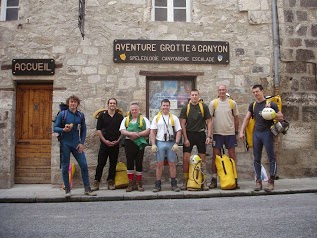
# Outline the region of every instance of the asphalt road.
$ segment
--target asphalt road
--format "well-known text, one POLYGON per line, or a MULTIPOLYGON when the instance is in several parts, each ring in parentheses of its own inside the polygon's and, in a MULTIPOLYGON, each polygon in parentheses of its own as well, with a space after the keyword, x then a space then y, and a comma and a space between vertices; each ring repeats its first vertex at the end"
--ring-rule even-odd
POLYGON ((114 237, 118 238, 125 237, 206 237, 253 237, 262 238, 285 237, 289 238, 310 237, 317 237, 317 194, 294 194, 290 195, 280 195, 262 196, 217 198, 161 200, 94 202, 60 203, 36 203, 24 204, 4 203, 0 204, 0 238, 15 237, 78 237, 114 237))

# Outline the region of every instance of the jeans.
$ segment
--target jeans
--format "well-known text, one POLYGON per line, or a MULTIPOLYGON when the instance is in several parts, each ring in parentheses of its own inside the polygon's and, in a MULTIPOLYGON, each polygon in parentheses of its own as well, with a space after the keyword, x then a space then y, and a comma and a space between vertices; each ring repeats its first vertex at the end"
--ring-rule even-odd
POLYGON ((90 186, 89 180, 88 169, 86 158, 84 152, 81 153, 80 154, 76 148, 78 146, 68 144, 61 142, 62 144, 62 176, 64 184, 66 189, 70 189, 69 178, 68 169, 69 171, 70 157, 70 153, 72 153, 79 165, 81 169, 81 173, 83 182, 85 188, 90 186))
POLYGON ((95 180, 99 181, 100 182, 102 176, 103 170, 106 164, 108 158, 109 156, 109 162, 110 162, 108 175, 107 180, 113 180, 115 179, 116 167, 118 158, 119 150, 119 144, 116 145, 112 147, 107 146, 103 141, 100 145, 100 147, 98 155, 98 164, 96 169, 95 180))
POLYGON ((166 155, 169 162, 176 162, 176 154, 175 152, 171 150, 173 146, 176 143, 173 141, 158 141, 156 142, 158 149, 158 150, 156 154, 156 158, 158 162, 163 161, 164 161, 165 155, 166 155))
POLYGON ((261 160, 263 145, 264 145, 270 164, 270 176, 273 177, 276 175, 277 166, 275 157, 274 152, 274 140, 272 132, 269 130, 265 131, 254 131, 253 138, 254 167, 256 175, 256 179, 261 179, 261 160))

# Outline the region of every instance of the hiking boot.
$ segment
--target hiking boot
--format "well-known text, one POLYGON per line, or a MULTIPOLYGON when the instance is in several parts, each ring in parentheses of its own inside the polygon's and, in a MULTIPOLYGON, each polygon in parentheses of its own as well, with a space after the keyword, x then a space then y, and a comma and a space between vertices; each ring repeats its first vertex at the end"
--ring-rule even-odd
POLYGON ((65 198, 70 198, 71 196, 71 190, 70 189, 66 189, 65 187, 65 198))
POLYGON ((256 188, 255 186, 254 191, 258 191, 262 190, 262 181, 259 179, 257 179, 256 182, 256 188))
POLYGON ((132 191, 138 190, 137 189, 136 178, 135 180, 134 178, 132 186, 132 191))
POLYGON ((108 181, 108 190, 115 190, 115 184, 113 180, 111 179, 109 180, 108 181))
POLYGON ((201 186, 201 190, 204 191, 209 191, 209 186, 208 188, 206 178, 204 182, 201 186))
POLYGON ((187 181, 188 180, 184 181, 182 186, 181 189, 182 190, 187 190, 187 181))
POLYGON ((137 180, 136 182, 137 190, 141 192, 145 191, 144 190, 144 188, 142 186, 142 181, 141 180, 137 180))
POLYGON ((172 191, 176 192, 180 192, 180 187, 179 189, 177 185, 177 181, 175 178, 171 180, 171 187, 172 191))
POLYGON ((161 180, 156 180, 155 182, 155 186, 153 190, 153 192, 157 192, 161 191, 161 180))
POLYGON ((96 196, 97 194, 91 190, 93 189, 90 188, 90 185, 89 187, 85 187, 85 191, 84 194, 90 196, 96 196))
POLYGON ((126 192, 132 192, 133 190, 133 180, 129 180, 128 187, 126 188, 126 192))
POLYGON ((93 191, 95 191, 99 190, 100 182, 96 180, 95 180, 93 185, 91 189, 93 191))
POLYGON ((217 188, 217 178, 212 177, 209 187, 210 189, 217 188))
POLYGON ((274 188, 274 179, 272 178, 271 177, 268 181, 267 186, 266 184, 265 191, 267 192, 271 192, 274 188))

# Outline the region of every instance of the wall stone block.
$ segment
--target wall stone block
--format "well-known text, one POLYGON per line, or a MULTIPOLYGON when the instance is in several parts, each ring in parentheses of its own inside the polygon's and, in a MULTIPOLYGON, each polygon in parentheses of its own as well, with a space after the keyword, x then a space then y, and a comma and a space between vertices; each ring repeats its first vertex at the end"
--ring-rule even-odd
POLYGON ((300 120, 299 119, 299 107, 295 106, 293 106, 285 105, 285 103, 282 97, 283 108, 282 106, 282 112, 284 116, 286 119, 287 120, 291 122, 296 121, 300 120))
POLYGON ((307 15, 308 17, 307 11, 296 11, 296 16, 298 21, 307 21, 308 19, 307 15))
POLYGON ((303 124, 298 122, 292 123, 292 121, 290 121, 290 127, 287 133, 283 138, 282 144, 282 148, 287 149, 310 149, 313 144, 313 138, 311 125, 307 123, 303 124))
POLYGON ((317 108, 316 106, 312 107, 306 107, 306 106, 302 108, 302 120, 305 122, 317 122, 317 108))
POLYGON ((251 1, 247 0, 238 0, 238 3, 239 11, 244 11, 257 10, 261 10, 261 7, 260 0, 255 0, 251 1))
POLYGON ((308 61, 308 62, 316 59, 315 56, 314 51, 310 50, 302 49, 297 49, 296 52, 296 60, 299 61, 308 61))
POLYGON ((296 28, 297 35, 300 36, 306 36, 307 34, 307 26, 300 25, 299 24, 296 28))
POLYGON ((286 65, 286 70, 285 68, 286 73, 295 74, 293 73, 297 74, 300 74, 305 73, 307 69, 306 64, 305 62, 288 62, 286 65))
POLYGON ((317 47, 317 40, 310 40, 306 39, 308 40, 304 40, 306 48, 307 47, 313 47, 313 48, 317 47))
POLYGON ((248 14, 248 19, 250 24, 263 24, 272 22, 272 18, 271 13, 270 11, 249 11, 248 14))
POLYGON ((313 8, 317 8, 317 1, 315 0, 300 0, 300 5, 301 7, 305 7, 309 8, 311 7, 313 8))
POLYGON ((298 38, 294 39, 296 38, 290 38, 292 39, 288 39, 289 45, 291 47, 297 47, 302 46, 302 39, 298 38))
POLYGON ((294 18, 295 20, 294 14, 292 10, 284 10, 284 16, 285 22, 294 22, 294 18))
POLYGON ((317 37, 317 24, 312 24, 311 29, 311 34, 313 37, 317 37))
MULTIPOLYGON (((300 84, 301 90, 310 91, 317 91, 317 82, 315 77, 302 77, 300 81, 300 84)), ((317 115, 317 112, 316 113, 317 115)))

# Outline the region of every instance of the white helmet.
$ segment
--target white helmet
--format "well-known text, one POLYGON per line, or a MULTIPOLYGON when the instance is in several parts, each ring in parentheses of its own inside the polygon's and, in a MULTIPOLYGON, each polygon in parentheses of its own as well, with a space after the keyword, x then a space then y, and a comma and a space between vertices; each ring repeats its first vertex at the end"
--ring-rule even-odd
POLYGON ((276 113, 274 109, 270 108, 264 108, 261 113, 261 116, 266 120, 271 120, 275 118, 276 117, 276 113))

